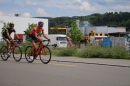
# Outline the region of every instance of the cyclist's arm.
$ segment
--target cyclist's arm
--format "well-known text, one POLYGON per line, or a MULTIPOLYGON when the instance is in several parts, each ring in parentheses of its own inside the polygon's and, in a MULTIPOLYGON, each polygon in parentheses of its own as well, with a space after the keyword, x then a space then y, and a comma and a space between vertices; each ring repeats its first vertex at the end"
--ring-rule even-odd
POLYGON ((6 33, 8 38, 11 40, 12 39, 10 35, 8 34, 10 33, 6 33))
POLYGON ((50 40, 44 33, 42 30, 42 35, 48 40, 50 40))
POLYGON ((19 37, 15 31, 14 34, 17 40, 18 38, 19 40, 19 37))

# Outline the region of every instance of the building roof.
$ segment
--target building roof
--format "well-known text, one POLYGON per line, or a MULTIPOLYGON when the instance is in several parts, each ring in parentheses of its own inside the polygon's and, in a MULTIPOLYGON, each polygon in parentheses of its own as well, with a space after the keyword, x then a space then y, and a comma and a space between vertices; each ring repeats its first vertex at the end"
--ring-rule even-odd
POLYGON ((130 34, 130 32, 114 32, 112 33, 108 33, 111 34, 130 34))

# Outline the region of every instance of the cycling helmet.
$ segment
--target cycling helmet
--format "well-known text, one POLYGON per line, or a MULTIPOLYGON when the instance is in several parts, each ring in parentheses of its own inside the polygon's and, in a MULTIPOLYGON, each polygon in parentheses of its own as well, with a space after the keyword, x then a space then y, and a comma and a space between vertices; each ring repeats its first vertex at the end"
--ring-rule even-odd
POLYGON ((14 23, 12 22, 8 23, 11 25, 14 25, 14 23))
POLYGON ((41 21, 39 21, 38 24, 38 26, 43 27, 43 24, 45 24, 41 21))
POLYGON ((12 22, 10 22, 9 25, 10 28, 13 28, 14 27, 14 23, 12 22))

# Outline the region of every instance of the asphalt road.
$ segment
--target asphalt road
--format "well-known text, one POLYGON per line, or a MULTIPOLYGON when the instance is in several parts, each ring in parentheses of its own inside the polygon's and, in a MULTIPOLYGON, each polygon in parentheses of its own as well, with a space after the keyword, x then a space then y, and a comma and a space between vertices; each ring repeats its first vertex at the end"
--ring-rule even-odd
POLYGON ((71 57, 52 57, 52 61, 48 64, 42 64, 40 60, 36 60, 32 63, 28 63, 25 59, 23 59, 19 62, 15 62, 13 58, 9 58, 7 61, 3 61, 0 57, 0 86, 130 86, 130 60, 123 60, 103 59, 86 59, 71 57))

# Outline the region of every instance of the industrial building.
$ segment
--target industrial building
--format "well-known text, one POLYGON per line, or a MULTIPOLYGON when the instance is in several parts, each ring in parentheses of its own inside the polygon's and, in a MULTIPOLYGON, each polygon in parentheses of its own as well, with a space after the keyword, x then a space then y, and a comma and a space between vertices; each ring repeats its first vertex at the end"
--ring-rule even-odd
MULTIPOLYGON (((29 24, 34 24, 32 23, 36 24, 40 21, 44 22, 44 27, 43 25, 45 34, 48 34, 48 19, 33 18, 29 18, 17 16, 0 16, 0 32, 1 34, 2 29, 4 24, 2 23, 6 23, 7 24, 9 22, 13 22, 15 24, 14 29, 15 29, 17 34, 24 34, 24 32, 28 27, 29 24)), ((0 39, 2 39, 2 35, 0 34, 0 39)), ((14 37, 13 33, 12 35, 11 33, 12 39, 14 37)))
MULTIPOLYGON (((129 33, 130 33, 130 32, 126 32, 126 27, 115 27, 101 26, 91 26, 91 23, 90 25, 88 21, 79 22, 81 21, 77 20, 76 22, 78 27, 81 32, 82 32, 83 36, 88 36, 89 34, 92 30, 95 31, 95 35, 98 36, 102 36, 104 33, 104 35, 107 34, 110 36, 120 37, 124 37, 125 36, 129 33)), ((65 28, 56 28, 57 29, 59 34, 65 34, 70 30, 70 26, 69 28, 67 27, 65 28)), ((51 28, 48 29, 53 33, 55 29, 55 28, 51 27, 51 28)))

